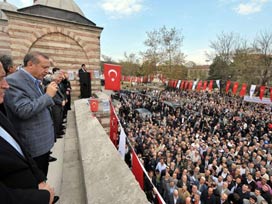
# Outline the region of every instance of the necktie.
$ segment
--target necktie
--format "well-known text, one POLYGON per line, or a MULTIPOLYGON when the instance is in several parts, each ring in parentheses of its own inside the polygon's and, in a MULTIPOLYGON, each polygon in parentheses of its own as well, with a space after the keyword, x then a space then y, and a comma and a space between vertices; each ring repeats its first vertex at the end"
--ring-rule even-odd
POLYGON ((39 80, 35 80, 35 83, 36 87, 38 90, 41 96, 42 94, 43 96, 43 93, 41 85, 41 81, 39 80))

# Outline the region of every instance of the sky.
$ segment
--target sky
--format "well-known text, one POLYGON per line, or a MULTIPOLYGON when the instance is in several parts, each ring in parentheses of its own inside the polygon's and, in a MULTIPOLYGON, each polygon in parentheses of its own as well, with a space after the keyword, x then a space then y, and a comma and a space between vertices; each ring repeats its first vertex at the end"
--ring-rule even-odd
MULTIPOLYGON (((169 29, 174 28, 179 31, 184 38, 181 50, 186 55, 186 61, 193 61, 198 64, 210 64, 207 60, 206 52, 211 52, 210 43, 216 40, 218 35, 222 33, 234 33, 239 35, 251 43, 255 37, 262 32, 272 32, 272 0, 74 0, 81 9, 87 18, 94 22, 98 26, 104 28, 101 35, 101 54, 108 56, 115 60, 119 60, 124 59, 124 53, 134 53, 138 55, 140 51, 144 51, 148 48, 144 47, 144 42, 147 38, 147 33, 165 26, 169 29)), ((20 8, 32 5, 33 0, 6 0, 20 8)))

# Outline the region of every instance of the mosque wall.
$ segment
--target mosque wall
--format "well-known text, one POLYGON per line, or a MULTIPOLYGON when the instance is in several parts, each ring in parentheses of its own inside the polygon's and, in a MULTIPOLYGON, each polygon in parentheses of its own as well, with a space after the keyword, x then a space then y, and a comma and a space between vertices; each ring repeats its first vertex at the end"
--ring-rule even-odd
POLYGON ((5 20, 0 20, 0 40, 1 38, 0 43, 0 55, 3 54, 11 54, 10 41, 10 40, 7 30, 8 22, 5 20))
MULTIPOLYGON (((78 70, 83 63, 86 64, 88 71, 93 72, 96 70, 100 70, 100 39, 101 29, 69 22, 46 18, 33 16, 19 13, 8 13, 7 15, 9 20, 7 32, 9 36, 11 44, 11 53, 14 59, 14 63, 18 65, 22 63, 23 58, 26 53, 30 51, 40 51, 48 55, 54 66, 72 72, 74 72, 76 77, 78 70)), ((73 97, 76 98, 79 96, 79 85, 78 80, 71 81, 73 92, 73 97)), ((94 78, 92 74, 92 90, 96 91, 100 90, 100 80, 94 78)))

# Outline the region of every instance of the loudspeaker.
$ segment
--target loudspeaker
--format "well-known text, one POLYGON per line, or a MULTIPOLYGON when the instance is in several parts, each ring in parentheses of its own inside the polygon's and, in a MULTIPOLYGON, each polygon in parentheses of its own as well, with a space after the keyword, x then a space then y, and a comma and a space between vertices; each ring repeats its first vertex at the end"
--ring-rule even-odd
POLYGON ((91 95, 91 86, 90 73, 88 72, 83 72, 79 73, 80 89, 80 97, 83 98, 89 98, 91 95))

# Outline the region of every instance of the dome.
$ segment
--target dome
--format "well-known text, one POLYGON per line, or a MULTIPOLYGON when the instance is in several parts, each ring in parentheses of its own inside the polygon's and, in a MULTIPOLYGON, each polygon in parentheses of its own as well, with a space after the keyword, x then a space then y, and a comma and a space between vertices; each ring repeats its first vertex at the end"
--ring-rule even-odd
POLYGON ((35 4, 39 4, 47 6, 70 11, 77 13, 83 16, 84 16, 83 12, 82 11, 76 3, 72 0, 36 0, 35 3, 35 4))
POLYGON ((3 10, 16 11, 17 11, 17 7, 9 3, 5 0, 2 2, 0 2, 0 11, 1 9, 0 14, 0 19, 7 19, 7 17, 3 11, 2 12, 2 8, 3 10))

